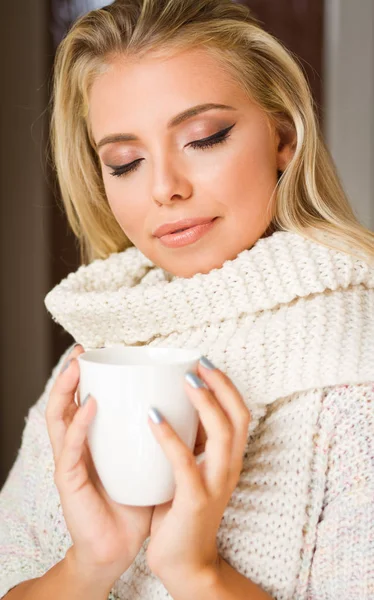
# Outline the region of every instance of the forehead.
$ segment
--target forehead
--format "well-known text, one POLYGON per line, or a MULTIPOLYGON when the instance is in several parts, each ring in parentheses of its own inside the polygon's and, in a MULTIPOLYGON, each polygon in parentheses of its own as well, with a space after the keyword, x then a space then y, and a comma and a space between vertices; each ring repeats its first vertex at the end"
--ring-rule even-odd
POLYGON ((229 72, 222 61, 202 49, 194 49, 163 57, 149 55, 137 60, 122 57, 111 61, 106 71, 97 76, 92 85, 89 96, 89 114, 93 130, 97 128, 102 129, 103 122, 110 120, 110 116, 123 115, 129 125, 154 116, 161 122, 167 122, 171 116, 193 105, 208 102, 232 103, 233 97, 244 100, 244 93, 229 72))

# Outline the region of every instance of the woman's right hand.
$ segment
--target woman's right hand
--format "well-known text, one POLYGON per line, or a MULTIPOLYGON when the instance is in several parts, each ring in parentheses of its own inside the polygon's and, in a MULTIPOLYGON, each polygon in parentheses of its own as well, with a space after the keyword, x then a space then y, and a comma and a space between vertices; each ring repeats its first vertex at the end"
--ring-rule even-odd
POLYGON ((50 394, 46 412, 47 425, 55 462, 55 471, 54 480, 60 496, 64 517, 74 544, 69 551, 77 571, 96 573, 102 580, 114 582, 133 562, 150 530, 150 524, 154 507, 141 507, 122 505, 112 500, 105 491, 94 466, 87 442, 88 428, 96 412, 96 402, 92 397, 82 406, 77 406, 74 399, 78 386, 80 373, 77 358, 84 350, 81 345, 76 345, 63 365, 71 360, 69 366, 58 375, 50 394))

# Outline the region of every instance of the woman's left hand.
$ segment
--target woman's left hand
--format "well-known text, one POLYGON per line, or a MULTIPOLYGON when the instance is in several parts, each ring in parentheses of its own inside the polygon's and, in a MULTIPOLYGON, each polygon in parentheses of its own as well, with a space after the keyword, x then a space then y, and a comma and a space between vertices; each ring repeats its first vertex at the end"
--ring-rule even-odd
POLYGON ((217 549, 216 538, 223 514, 240 477, 250 418, 250 413, 237 389, 229 378, 221 370, 204 368, 199 361, 197 382, 201 385, 205 382, 209 389, 205 387, 193 388, 186 380, 185 385, 189 398, 199 414, 201 422, 206 433, 205 460, 198 465, 194 454, 179 437, 165 419, 158 425, 149 420, 152 431, 173 467, 176 486, 175 496, 171 502, 155 506, 151 523, 150 540, 146 553, 148 564, 153 573, 163 580, 170 578, 195 577, 218 570, 219 559, 217 549))

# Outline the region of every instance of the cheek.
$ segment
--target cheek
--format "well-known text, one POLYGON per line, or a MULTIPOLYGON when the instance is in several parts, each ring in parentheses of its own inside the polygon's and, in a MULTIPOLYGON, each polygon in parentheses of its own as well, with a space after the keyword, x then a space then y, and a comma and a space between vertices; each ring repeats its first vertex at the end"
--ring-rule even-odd
POLYGON ((276 162, 274 154, 266 144, 260 144, 249 146, 249 144, 242 144, 235 154, 229 155, 224 163, 220 165, 220 169, 215 180, 215 187, 226 195, 228 202, 232 196, 238 201, 242 198, 247 201, 250 197, 259 201, 268 198, 277 182, 277 175, 276 162))
POLYGON ((243 140, 236 152, 223 166, 218 177, 215 181, 215 189, 226 206, 227 214, 239 238, 248 236, 248 223, 250 223, 255 235, 267 225, 269 216, 268 209, 269 203, 277 183, 277 174, 276 157, 273 149, 266 138, 264 139, 260 136, 255 143, 250 137, 243 140))
POLYGON ((144 204, 141 200, 141 196, 138 188, 137 195, 127 187, 125 192, 121 189, 123 185, 119 177, 119 181, 109 182, 104 182, 108 203, 113 214, 116 220, 126 235, 132 240, 136 236, 136 232, 141 232, 144 227, 146 216, 146 208, 144 204))

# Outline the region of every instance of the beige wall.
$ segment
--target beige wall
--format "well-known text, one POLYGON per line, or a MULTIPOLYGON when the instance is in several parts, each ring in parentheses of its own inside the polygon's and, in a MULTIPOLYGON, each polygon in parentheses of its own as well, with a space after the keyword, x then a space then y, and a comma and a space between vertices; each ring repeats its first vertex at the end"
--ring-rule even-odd
POLYGON ((45 161, 41 148, 43 129, 43 113, 47 96, 47 71, 48 65, 46 0, 8 2, 1 8, 0 29, 0 62, 1 84, 0 119, 0 283, 0 324, 1 328, 0 369, 0 486, 15 458, 28 407, 35 402, 44 387, 49 367, 49 348, 48 319, 43 303, 44 294, 48 291, 48 238, 49 196, 46 185, 45 161))

